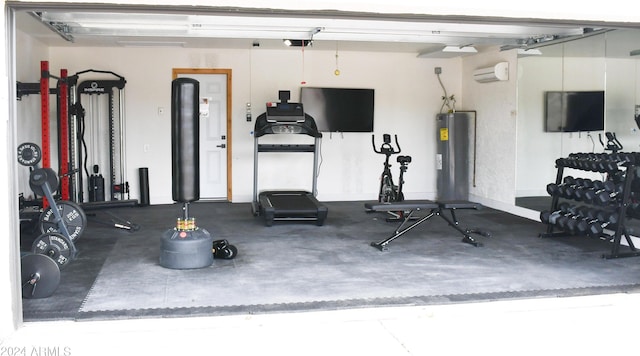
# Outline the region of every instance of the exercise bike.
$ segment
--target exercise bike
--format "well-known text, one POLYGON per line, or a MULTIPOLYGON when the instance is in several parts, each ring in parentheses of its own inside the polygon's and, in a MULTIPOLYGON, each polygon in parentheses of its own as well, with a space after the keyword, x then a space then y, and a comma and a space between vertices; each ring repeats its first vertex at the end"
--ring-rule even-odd
POLYGON ((620 142, 617 138, 615 133, 613 132, 605 132, 605 136, 607 140, 606 144, 604 143, 602 138, 602 134, 598 135, 600 143, 606 151, 611 151, 612 153, 616 153, 622 150, 623 148, 622 144, 620 142))
POLYGON ((404 182, 404 174, 408 168, 408 164, 412 161, 410 156, 399 155, 396 160, 400 165, 400 171, 398 185, 394 183, 391 171, 390 156, 401 153, 401 148, 398 142, 397 135, 394 135, 395 143, 395 147, 392 145, 390 134, 383 134, 383 142, 379 148, 377 148, 375 140, 375 135, 372 135, 372 145, 375 153, 385 155, 384 168, 380 178, 380 185, 379 189, 378 202, 386 203, 395 202, 399 202, 404 200, 404 196, 402 191, 404 182))

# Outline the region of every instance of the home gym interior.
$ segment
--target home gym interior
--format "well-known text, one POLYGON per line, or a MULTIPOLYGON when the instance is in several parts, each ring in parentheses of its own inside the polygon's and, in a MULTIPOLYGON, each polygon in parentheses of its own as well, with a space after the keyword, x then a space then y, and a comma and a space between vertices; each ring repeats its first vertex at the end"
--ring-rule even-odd
MULTIPOLYGON (((639 138, 639 33, 633 29, 574 24, 510 24, 513 33, 493 34, 399 41, 340 40, 337 21, 323 14, 301 17, 300 32, 284 38, 260 37, 255 31, 239 39, 212 25, 226 14, 190 18, 182 12, 145 14, 151 32, 123 25, 121 33, 105 30, 118 18, 125 24, 138 22, 145 13, 52 8, 16 10, 16 184, 19 195, 22 307, 24 321, 129 319, 146 317, 220 315, 455 303, 503 299, 587 295, 638 291, 640 270, 636 220, 640 217, 639 138), (179 21, 200 21, 194 38, 170 32, 179 21)), ((429 25, 403 20, 405 28, 429 25)))

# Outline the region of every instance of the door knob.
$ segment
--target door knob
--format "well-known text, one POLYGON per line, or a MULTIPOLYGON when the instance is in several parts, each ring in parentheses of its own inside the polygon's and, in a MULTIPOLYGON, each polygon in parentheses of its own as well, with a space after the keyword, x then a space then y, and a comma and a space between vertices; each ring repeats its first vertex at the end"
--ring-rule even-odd
POLYGON ((226 148, 226 144, 221 144, 219 145, 215 146, 221 148, 226 148))

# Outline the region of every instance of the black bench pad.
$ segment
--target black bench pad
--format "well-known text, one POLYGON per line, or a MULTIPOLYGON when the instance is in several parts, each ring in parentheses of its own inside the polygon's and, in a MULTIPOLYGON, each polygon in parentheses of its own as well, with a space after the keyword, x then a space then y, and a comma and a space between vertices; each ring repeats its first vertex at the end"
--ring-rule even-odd
POLYGON ((453 200, 451 201, 439 201, 438 203, 440 208, 443 209, 474 209, 479 210, 482 206, 483 205, 477 203, 461 200, 453 200))
POLYGON ((418 210, 435 209, 440 207, 439 203, 429 200, 405 200, 407 201, 385 203, 375 202, 366 202, 364 205, 366 210, 377 211, 395 211, 418 210))

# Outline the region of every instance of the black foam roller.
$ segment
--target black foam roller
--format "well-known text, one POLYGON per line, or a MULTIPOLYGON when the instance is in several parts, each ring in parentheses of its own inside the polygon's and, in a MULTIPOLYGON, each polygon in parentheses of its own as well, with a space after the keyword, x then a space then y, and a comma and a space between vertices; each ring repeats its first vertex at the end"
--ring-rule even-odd
POLYGON ((172 199, 177 202, 190 202, 199 200, 199 81, 189 78, 178 78, 172 81, 172 175, 173 184, 172 199))
POLYGON ((150 202, 149 195, 150 197, 149 186, 149 175, 147 167, 139 168, 139 173, 140 195, 140 199, 139 206, 149 206, 150 202))

